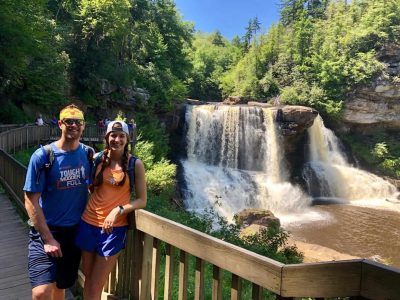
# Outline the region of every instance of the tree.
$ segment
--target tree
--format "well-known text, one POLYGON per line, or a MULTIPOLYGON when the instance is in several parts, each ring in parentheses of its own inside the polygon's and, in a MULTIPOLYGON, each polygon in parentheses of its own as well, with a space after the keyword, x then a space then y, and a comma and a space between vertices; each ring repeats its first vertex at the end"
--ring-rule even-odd
POLYGON ((286 26, 291 24, 296 21, 296 20, 300 14, 301 14, 304 9, 304 5, 306 1, 307 0, 280 0, 281 16, 280 21, 281 19, 282 24, 286 26))
POLYGON ((257 16, 248 21, 248 24, 246 28, 245 27, 246 31, 242 39, 243 39, 243 43, 245 51, 247 51, 248 50, 252 40, 256 38, 256 35, 258 31, 259 31, 261 27, 261 23, 259 21, 257 16))
POLYGON ((261 28, 261 21, 260 23, 257 16, 253 18, 251 22, 252 23, 251 25, 253 33, 254 38, 255 37, 257 33, 261 28))
POLYGON ((218 46, 225 46, 224 39, 221 33, 218 30, 213 34, 212 39, 212 44, 218 46))
POLYGON ((0 99, 10 99, 19 108, 23 102, 44 105, 64 102, 64 92, 68 86, 66 72, 70 57, 60 48, 62 37, 58 35, 54 21, 50 20, 45 1, 34 1, 22 0, 18 2, 8 0, 0 1, 0 99))

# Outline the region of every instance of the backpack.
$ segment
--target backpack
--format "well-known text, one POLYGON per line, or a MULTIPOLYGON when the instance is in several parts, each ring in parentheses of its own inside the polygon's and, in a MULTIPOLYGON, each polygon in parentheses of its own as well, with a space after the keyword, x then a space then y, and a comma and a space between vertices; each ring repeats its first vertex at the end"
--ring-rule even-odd
MULTIPOLYGON (((135 156, 131 155, 128 162, 128 167, 127 171, 129 178, 130 191, 131 193, 134 191, 135 177, 135 164, 137 159, 135 156)), ((100 151, 96 156, 93 161, 93 164, 91 172, 91 178, 92 182, 93 182, 96 175, 96 171, 98 166, 102 160, 103 155, 104 151, 100 151)))
MULTIPOLYGON (((45 161, 43 167, 41 167, 37 175, 37 177, 36 182, 39 183, 39 181, 41 174, 44 169, 46 178, 47 181, 49 171, 50 171, 55 159, 54 152, 50 144, 48 144, 44 146, 40 145, 45 161)), ((93 173, 92 172, 92 165, 94 154, 95 152, 93 148, 88 146, 84 144, 82 144, 85 151, 87 155, 89 162, 89 174, 93 173)), ((91 177, 89 177, 89 181, 86 183, 90 184, 91 182, 91 177)), ((47 186, 48 190, 50 186, 47 183, 47 186)))

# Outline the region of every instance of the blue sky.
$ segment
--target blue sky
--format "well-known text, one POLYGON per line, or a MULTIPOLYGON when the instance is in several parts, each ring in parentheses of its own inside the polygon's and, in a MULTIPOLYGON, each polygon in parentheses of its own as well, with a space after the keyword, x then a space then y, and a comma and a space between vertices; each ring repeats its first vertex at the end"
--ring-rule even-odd
POLYGON ((178 10, 183 15, 183 19, 187 21, 193 21, 195 25, 195 29, 205 32, 212 32, 218 29, 224 37, 230 40, 236 35, 243 36, 249 20, 257 16, 261 24, 262 29, 265 33, 271 25, 278 22, 279 18, 279 11, 278 0, 175 0, 176 6, 178 10))

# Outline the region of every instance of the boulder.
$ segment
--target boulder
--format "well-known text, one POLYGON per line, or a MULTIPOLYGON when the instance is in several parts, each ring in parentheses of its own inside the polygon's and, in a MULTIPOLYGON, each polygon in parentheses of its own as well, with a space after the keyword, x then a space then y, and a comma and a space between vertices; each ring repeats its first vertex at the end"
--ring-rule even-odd
POLYGON ((225 104, 232 105, 242 104, 246 104, 248 103, 248 99, 244 97, 240 96, 228 96, 228 98, 224 99, 223 103, 225 104))
POLYGON ((266 227, 271 226, 280 226, 280 220, 276 217, 274 215, 271 211, 262 209, 249 208, 251 209, 246 209, 242 211, 237 214, 235 219, 238 224, 241 224, 247 226, 253 224, 264 226, 266 227))
POLYGON ((254 224, 252 224, 240 230, 239 237, 242 239, 249 236, 253 236, 253 235, 261 233, 262 230, 267 228, 265 226, 254 224))
POLYGON ((289 135, 303 132, 303 131, 312 126, 313 123, 319 112, 312 108, 303 106, 293 106, 287 105, 276 109, 276 117, 277 121, 281 124, 283 129, 286 129, 282 133, 285 135, 289 135))
POLYGON ((112 93, 117 91, 118 89, 118 87, 116 85, 112 84, 106 79, 99 79, 98 81, 99 87, 99 91, 100 95, 108 95, 112 93))
POLYGON ((318 114, 318 111, 312 108, 304 106, 284 105, 286 106, 273 106, 269 103, 254 102, 252 101, 247 103, 250 106, 255 106, 270 109, 273 111, 274 117, 276 121, 279 125, 280 133, 285 136, 286 135, 295 135, 304 132, 307 128, 311 127, 315 119, 318 114))
POLYGON ((211 103, 208 102, 194 99, 190 99, 188 98, 186 99, 185 100, 185 104, 194 105, 206 105, 211 103))

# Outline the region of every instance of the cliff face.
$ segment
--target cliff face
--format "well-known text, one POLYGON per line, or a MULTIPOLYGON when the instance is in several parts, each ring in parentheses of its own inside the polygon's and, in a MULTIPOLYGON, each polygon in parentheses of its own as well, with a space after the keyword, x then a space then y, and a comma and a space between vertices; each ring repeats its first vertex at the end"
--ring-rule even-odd
POLYGON ((400 130, 400 45, 388 45, 378 53, 378 58, 385 66, 383 71, 373 82, 368 85, 363 86, 356 89, 351 93, 345 103, 343 119, 344 125, 347 129, 355 129, 364 132, 371 132, 378 128, 383 128, 391 130, 400 130))

